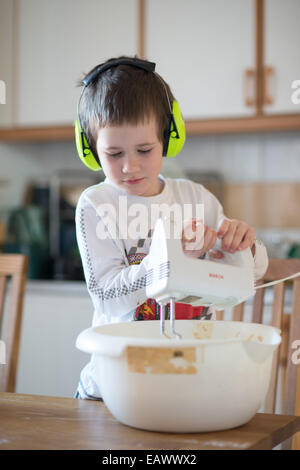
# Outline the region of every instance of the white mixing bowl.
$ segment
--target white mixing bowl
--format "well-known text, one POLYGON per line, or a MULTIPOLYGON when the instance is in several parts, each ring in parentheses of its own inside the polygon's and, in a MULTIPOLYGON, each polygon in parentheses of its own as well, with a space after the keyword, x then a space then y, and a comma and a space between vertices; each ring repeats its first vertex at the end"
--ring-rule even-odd
MULTIPOLYGON (((94 354, 97 374, 96 379, 106 405, 115 418, 124 424, 138 428, 155 431, 180 433, 224 430, 242 425, 251 419, 262 405, 268 390, 274 352, 281 342, 280 330, 269 326, 251 323, 222 321, 176 320, 176 330, 182 335, 182 339, 169 339, 160 336, 160 328, 159 321, 146 321, 111 324, 85 330, 77 337, 76 346, 81 350, 94 354)), ((169 328, 169 321, 166 321, 166 332, 169 328)))

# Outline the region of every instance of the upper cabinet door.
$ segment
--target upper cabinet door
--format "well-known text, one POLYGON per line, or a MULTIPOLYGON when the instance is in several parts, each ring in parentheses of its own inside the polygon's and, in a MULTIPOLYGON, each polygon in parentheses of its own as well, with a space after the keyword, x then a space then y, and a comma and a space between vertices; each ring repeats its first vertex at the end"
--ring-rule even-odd
POLYGON ((133 55, 137 53, 137 0, 91 0, 87 2, 80 0, 19 0, 18 24, 18 64, 17 71, 18 81, 17 124, 22 125, 49 125, 70 124, 76 117, 76 108, 80 90, 76 85, 84 73, 88 72, 91 68, 109 58, 121 55, 133 55))
POLYGON ((292 102, 292 96, 296 90, 292 88, 292 83, 296 80, 300 80, 300 0, 265 0, 265 12, 264 19, 265 37, 264 41, 265 47, 264 52, 265 104, 264 111, 269 114, 288 113, 300 113, 300 105, 292 102))
MULTIPOLYGON (((156 69, 170 85, 173 92, 180 104, 184 117, 189 119, 223 117, 246 116, 255 115, 255 107, 247 106, 245 93, 245 75, 247 69, 255 70, 255 4, 253 0, 190 0, 186 1, 178 0, 146 0, 146 47, 145 54, 148 59, 157 63, 156 69)), ((250 78, 248 99, 254 98, 254 78, 250 78)))

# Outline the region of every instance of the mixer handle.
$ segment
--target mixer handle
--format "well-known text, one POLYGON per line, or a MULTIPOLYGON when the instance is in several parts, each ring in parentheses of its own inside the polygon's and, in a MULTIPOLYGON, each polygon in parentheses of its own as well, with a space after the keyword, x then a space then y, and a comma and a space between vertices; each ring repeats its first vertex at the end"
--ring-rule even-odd
POLYGON ((212 250, 216 250, 214 249, 221 251, 223 253, 225 252, 222 249, 222 240, 221 238, 217 238, 216 242, 213 248, 212 249, 212 250))
POLYGON ((253 263, 253 257, 250 248, 240 251, 238 250, 234 253, 230 253, 222 249, 222 239, 218 238, 214 246, 211 250, 212 251, 218 250, 222 252, 223 256, 222 258, 209 258, 209 256, 205 259, 209 259, 214 262, 220 263, 224 263, 232 265, 241 266, 245 264, 246 263, 253 263))

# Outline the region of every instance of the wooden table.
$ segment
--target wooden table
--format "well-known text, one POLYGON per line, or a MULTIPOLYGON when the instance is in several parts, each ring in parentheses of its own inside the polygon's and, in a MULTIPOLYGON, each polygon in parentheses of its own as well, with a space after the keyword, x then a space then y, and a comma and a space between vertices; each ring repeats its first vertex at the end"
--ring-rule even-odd
POLYGON ((176 434, 149 432, 136 429, 120 424, 110 413, 102 402, 69 398, 60 398, 32 395, 26 395, 10 393, 0 393, 0 450, 5 449, 83 449, 156 450, 160 449, 175 450, 227 449, 232 450, 257 449, 271 449, 289 438, 300 429, 300 417, 266 414, 258 414, 247 424, 235 429, 221 432, 188 434, 176 434))

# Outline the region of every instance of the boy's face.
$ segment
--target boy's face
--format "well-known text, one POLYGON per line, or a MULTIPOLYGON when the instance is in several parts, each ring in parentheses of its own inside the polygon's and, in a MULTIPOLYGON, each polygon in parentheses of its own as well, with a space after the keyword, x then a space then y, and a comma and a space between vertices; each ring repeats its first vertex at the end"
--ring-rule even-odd
POLYGON ((162 157, 163 145, 159 140, 157 134, 157 126, 155 118, 152 118, 147 122, 136 125, 107 126, 99 129, 97 139, 97 151, 105 176, 115 184, 126 191, 128 194, 140 196, 153 196, 159 194, 162 190, 162 184, 158 178, 162 165, 162 157))

